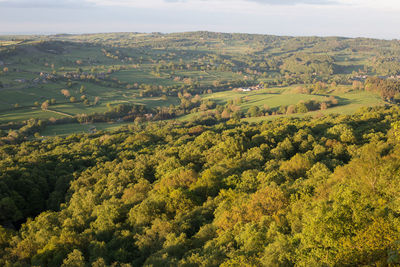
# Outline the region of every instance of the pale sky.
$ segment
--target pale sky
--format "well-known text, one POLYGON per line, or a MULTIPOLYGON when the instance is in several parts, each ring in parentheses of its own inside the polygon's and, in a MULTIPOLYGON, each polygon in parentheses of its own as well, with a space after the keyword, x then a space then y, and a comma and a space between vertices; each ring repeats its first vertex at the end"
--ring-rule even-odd
POLYGON ((221 32, 236 32, 299 36, 328 36, 369 37, 389 39, 400 39, 400 0, 0 0, 0 34, 29 33, 42 34, 65 33, 131 32, 175 32, 205 30, 221 32))

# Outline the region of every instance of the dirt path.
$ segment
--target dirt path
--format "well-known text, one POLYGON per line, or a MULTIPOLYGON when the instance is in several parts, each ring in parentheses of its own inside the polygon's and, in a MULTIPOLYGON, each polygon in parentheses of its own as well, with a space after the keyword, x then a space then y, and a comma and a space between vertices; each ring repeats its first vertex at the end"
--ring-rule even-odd
POLYGON ((46 111, 55 113, 61 115, 69 117, 74 117, 72 115, 65 113, 53 110, 47 109, 46 111))
POLYGON ((203 72, 208 75, 216 78, 221 78, 217 76, 206 71, 203 72))

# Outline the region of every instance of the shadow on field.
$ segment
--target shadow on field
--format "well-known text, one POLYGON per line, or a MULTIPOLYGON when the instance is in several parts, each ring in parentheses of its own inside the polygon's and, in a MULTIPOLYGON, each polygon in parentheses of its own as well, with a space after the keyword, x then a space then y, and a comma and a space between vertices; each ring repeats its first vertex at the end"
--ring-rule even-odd
POLYGON ((335 96, 335 97, 338 101, 337 107, 338 106, 343 106, 351 104, 354 104, 358 102, 358 100, 351 100, 346 98, 335 96))

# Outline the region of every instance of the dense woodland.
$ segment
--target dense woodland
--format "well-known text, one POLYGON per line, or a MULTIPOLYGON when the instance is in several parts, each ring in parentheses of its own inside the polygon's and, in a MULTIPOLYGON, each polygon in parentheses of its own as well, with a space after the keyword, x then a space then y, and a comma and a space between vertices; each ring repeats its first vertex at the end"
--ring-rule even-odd
POLYGON ((116 132, 41 139, 0 146, 0 265, 5 266, 229 266, 351 266, 359 265, 392 266, 400 264, 400 225, 399 216, 400 148, 399 131, 400 109, 396 107, 363 108, 353 116, 332 115, 314 119, 285 118, 251 125, 234 119, 222 123, 212 118, 187 123, 165 122, 134 125, 116 132))
POLYGON ((0 266, 366 266, 400 266, 400 260, 400 42, 360 38, 285 37, 265 35, 190 32, 169 34, 114 33, 107 34, 35 36, 0 36, 0 266), (72 125, 90 125, 101 122, 126 124, 121 129, 111 132, 101 131, 63 136, 48 136, 41 134, 49 127, 72 125))

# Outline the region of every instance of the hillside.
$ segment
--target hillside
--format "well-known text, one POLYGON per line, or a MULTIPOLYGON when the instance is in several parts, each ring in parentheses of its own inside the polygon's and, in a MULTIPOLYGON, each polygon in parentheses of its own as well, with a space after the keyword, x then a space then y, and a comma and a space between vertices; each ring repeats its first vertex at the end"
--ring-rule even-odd
POLYGON ((393 266, 400 264, 398 256, 400 235, 399 220, 400 143, 398 137, 400 108, 365 108, 354 115, 331 115, 317 119, 283 118, 251 125, 244 122, 219 123, 211 126, 189 123, 151 123, 144 127, 138 125, 109 134, 73 135, 68 137, 29 141, 21 144, 0 146, 0 265, 5 266, 308 266, 368 265, 393 266))
MULTIPOLYGON (((1 36, 0 41, 0 123, 3 130, 18 129, 28 124, 30 118, 43 120, 42 126, 76 123, 76 130, 80 127, 78 123, 132 122, 139 117, 138 121, 149 120, 144 114, 151 114, 151 120, 200 117, 203 110, 222 113, 226 107, 215 107, 219 105, 226 105, 233 94, 228 93, 238 88, 259 85, 275 93, 288 92, 287 87, 302 87, 301 96, 283 96, 275 102, 261 100, 256 103, 260 107, 277 107, 275 103, 281 103, 282 110, 299 102, 285 101, 286 97, 303 101, 309 101, 316 98, 336 96, 341 108, 329 109, 321 113, 353 113, 361 106, 381 105, 385 103, 373 95, 369 98, 364 95, 358 101, 356 92, 365 90, 365 77, 379 76, 383 78, 396 77, 400 74, 400 42, 358 38, 282 37, 278 36, 203 32, 189 32, 187 33, 161 34, 123 33, 74 35, 32 36, 1 36), (130 106, 124 112, 112 115, 106 114, 115 111, 119 105, 130 106), (131 112, 132 106, 143 106, 142 112, 131 112), (227 93, 217 94, 214 102, 213 93, 222 91, 227 93), (220 96, 226 96, 226 100, 221 101, 220 96)), ((244 106, 235 117, 245 118, 248 107, 244 106)), ((263 115, 271 115, 275 110, 264 110, 263 115)), ((233 110, 227 112, 233 114, 233 110)))
POLYGON ((169 34, 120 33, 75 35, 27 36, 0 36, 0 266, 340 266, 400 266, 400 107, 400 42, 358 38, 287 37, 264 35, 188 32, 169 34))

